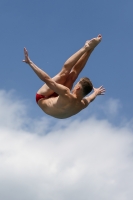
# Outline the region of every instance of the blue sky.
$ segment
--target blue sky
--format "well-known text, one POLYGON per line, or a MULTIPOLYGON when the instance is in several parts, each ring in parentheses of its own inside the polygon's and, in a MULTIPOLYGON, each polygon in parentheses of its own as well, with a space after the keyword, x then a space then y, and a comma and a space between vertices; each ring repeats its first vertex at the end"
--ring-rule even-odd
POLYGON ((80 199, 87 200, 89 195, 90 199, 111 200, 132 200, 132 174, 133 164, 132 159, 133 145, 133 97, 132 90, 133 80, 132 51, 133 41, 132 37, 133 33, 133 14, 132 10, 133 6, 133 1, 103 0, 99 1, 89 0, 78 1, 46 0, 14 0, 10 1, 0 0, 0 34, 1 38, 0 49, 1 60, 0 87, 0 159, 3 165, 0 165, 0 169, 1 183, 3 187, 0 192, 0 199, 4 200, 9 199, 14 200, 20 198, 28 200, 41 200, 45 199, 56 200, 55 197, 59 200, 74 199, 78 200, 80 199), (106 89, 106 95, 98 97, 94 102, 83 111, 77 115, 69 119, 63 120, 54 119, 46 115, 40 110, 35 101, 35 96, 36 92, 43 84, 30 68, 30 67, 21 61, 24 59, 23 48, 26 47, 29 53, 30 58, 42 69, 46 71, 51 77, 58 73, 62 67, 64 62, 74 53, 83 46, 86 40, 96 37, 100 33, 103 37, 102 42, 100 43, 91 56, 85 68, 78 78, 88 76, 92 81, 95 87, 103 85, 106 89), (16 188, 20 192, 16 193, 16 188))

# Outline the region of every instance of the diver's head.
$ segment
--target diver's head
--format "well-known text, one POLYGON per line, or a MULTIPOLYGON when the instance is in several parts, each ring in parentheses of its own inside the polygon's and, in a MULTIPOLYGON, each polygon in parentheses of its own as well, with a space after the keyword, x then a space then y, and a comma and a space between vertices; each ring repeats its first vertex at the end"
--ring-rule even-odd
POLYGON ((91 92, 93 88, 93 85, 90 79, 86 77, 82 78, 80 80, 75 86, 73 90, 76 94, 81 96, 84 97, 85 96, 91 92))

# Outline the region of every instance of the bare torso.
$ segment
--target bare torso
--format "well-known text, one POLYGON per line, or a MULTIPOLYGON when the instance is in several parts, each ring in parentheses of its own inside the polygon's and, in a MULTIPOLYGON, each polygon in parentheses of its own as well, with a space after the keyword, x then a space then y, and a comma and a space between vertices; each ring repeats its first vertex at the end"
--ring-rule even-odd
POLYGON ((62 119, 70 117, 76 114, 86 107, 84 101, 85 100, 79 100, 71 93, 69 93, 63 96, 60 96, 47 99, 40 99, 38 102, 39 107, 47 114, 56 118, 62 119))

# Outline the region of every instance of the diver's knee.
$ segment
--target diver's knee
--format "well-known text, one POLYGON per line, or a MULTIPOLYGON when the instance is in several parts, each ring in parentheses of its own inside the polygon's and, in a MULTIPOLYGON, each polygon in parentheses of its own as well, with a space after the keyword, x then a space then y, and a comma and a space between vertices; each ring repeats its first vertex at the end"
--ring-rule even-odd
POLYGON ((73 71, 69 74, 68 79, 69 79, 73 81, 74 83, 78 77, 78 75, 76 71, 73 71))

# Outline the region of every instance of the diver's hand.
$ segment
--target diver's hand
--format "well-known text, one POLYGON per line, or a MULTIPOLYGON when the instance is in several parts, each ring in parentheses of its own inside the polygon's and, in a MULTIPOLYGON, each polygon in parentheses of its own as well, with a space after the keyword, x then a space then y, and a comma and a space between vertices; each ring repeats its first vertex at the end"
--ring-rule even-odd
POLYGON ((28 52, 26 48, 24 48, 24 53, 25 59, 22 61, 28 64, 30 64, 31 61, 28 55, 28 52))
POLYGON ((105 93, 105 88, 103 88, 103 86, 98 87, 100 88, 94 88, 93 86, 94 93, 95 91, 96 95, 104 95, 105 93))

